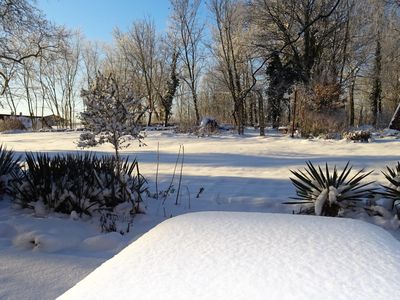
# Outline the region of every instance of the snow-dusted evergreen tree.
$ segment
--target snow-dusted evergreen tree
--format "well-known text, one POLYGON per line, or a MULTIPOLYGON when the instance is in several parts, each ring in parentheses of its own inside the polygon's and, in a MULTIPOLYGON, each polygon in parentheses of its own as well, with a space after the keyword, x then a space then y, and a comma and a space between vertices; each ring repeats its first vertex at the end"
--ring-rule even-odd
POLYGON ((268 115, 271 122, 273 128, 278 128, 280 124, 280 120, 282 112, 283 106, 288 107, 288 102, 284 103, 284 94, 290 91, 291 86, 299 79, 299 75, 297 74, 295 69, 290 62, 284 64, 281 59, 278 51, 273 51, 266 70, 266 75, 268 76, 269 84, 267 91, 268 101, 268 115))
POLYGON ((119 150, 124 147, 128 147, 131 140, 137 139, 141 146, 143 137, 140 133, 140 129, 138 124, 138 120, 143 113, 140 111, 142 107, 140 101, 135 99, 129 88, 125 85, 120 85, 111 74, 106 78, 103 74, 99 73, 91 87, 87 90, 82 90, 81 94, 86 109, 81 115, 82 124, 88 132, 82 133, 78 145, 82 147, 89 147, 104 143, 109 143, 113 145, 117 161, 120 161, 119 150))
POLYGON ((172 55, 172 60, 170 68, 170 76, 166 83, 166 90, 164 95, 159 94, 161 101, 161 103, 163 107, 164 111, 164 126, 167 127, 169 119, 172 114, 172 108, 173 100, 175 96, 177 89, 180 83, 177 72, 177 68, 178 52, 174 51, 172 55))

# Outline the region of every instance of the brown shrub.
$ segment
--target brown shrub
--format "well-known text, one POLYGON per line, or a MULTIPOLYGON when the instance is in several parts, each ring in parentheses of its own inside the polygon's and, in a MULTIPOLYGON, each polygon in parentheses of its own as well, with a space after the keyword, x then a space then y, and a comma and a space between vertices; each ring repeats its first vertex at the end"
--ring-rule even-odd
POLYGON ((12 118, 7 118, 9 119, 0 120, 0 132, 10 130, 22 130, 26 129, 22 122, 18 119, 12 118))
POLYGON ((320 111, 328 109, 330 110, 341 106, 343 104, 339 102, 340 91, 340 85, 336 83, 327 83, 323 84, 321 83, 317 83, 312 87, 313 97, 313 102, 317 111, 320 111))
POLYGON ((302 137, 317 137, 321 135, 325 135, 330 136, 336 133, 341 133, 344 129, 346 125, 345 119, 340 112, 334 113, 322 113, 311 111, 310 110, 300 122, 300 132, 302 137))

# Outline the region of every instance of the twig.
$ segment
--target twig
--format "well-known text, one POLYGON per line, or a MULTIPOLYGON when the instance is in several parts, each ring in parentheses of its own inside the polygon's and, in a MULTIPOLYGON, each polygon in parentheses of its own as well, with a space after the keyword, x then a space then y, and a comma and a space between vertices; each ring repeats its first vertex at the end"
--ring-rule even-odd
POLYGON ((159 165, 160 160, 159 151, 159 141, 157 144, 157 160, 156 177, 156 196, 157 200, 159 196, 158 181, 159 165))
POLYGON ((181 185, 182 175, 184 160, 184 147, 182 144, 181 148, 182 146, 182 156, 181 165, 179 181, 178 188, 177 192, 176 197, 175 205, 178 205, 178 200, 180 192, 181 185))
POLYGON ((189 204, 188 209, 191 209, 191 203, 190 192, 188 186, 185 186, 188 194, 188 202, 189 204))
POLYGON ((163 206, 171 189, 172 188, 175 175, 176 171, 177 165, 179 161, 181 153, 182 145, 180 145, 180 146, 177 158, 174 169, 172 178, 169 186, 164 194, 164 198, 162 202, 162 204, 163 206))

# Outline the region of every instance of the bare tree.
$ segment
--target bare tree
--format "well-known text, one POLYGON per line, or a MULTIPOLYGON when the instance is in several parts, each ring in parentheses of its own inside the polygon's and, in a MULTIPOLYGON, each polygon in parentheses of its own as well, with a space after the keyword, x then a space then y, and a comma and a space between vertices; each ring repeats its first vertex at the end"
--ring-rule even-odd
POLYGON ((82 46, 81 53, 82 62, 83 66, 83 74, 85 82, 86 87, 90 86, 96 77, 100 69, 101 61, 100 57, 101 53, 100 46, 98 42, 85 41, 82 46))
POLYGON ((13 70, 16 65, 20 65, 26 60, 38 58, 46 51, 53 50, 58 47, 59 37, 65 36, 65 32, 62 28, 58 28, 48 23, 39 10, 38 10, 27 0, 0 0, 0 77, 2 78, 0 94, 4 94, 10 82, 12 73, 6 71, 13 70))
POLYGON ((64 103, 64 118, 68 124, 65 124, 72 128, 74 123, 76 102, 78 95, 78 88, 77 84, 79 67, 80 67, 81 51, 81 39, 78 33, 77 33, 68 40, 62 52, 62 58, 60 64, 60 77, 61 81, 60 83, 63 93, 65 99, 64 103))
POLYGON ((341 0, 318 1, 308 0, 303 0, 299 1, 293 0, 272 1, 260 0, 255 0, 251 2, 255 18, 255 22, 258 26, 258 38, 254 45, 267 50, 267 54, 276 51, 282 52, 291 62, 297 70, 301 79, 305 84, 309 84, 312 78, 314 67, 321 61, 320 59, 325 50, 329 49, 335 30, 339 29, 341 24, 329 21, 337 11, 341 0))
POLYGON ((135 22, 127 33, 123 33, 117 30, 115 36, 118 46, 124 54, 125 58, 130 65, 131 72, 134 73, 139 74, 141 78, 141 82, 143 83, 147 101, 148 119, 147 125, 150 126, 152 122, 152 116, 155 111, 156 113, 155 106, 156 99, 155 80, 156 56, 157 39, 154 22, 148 19, 135 22))
POLYGON ((176 33, 178 43, 178 47, 180 51, 180 60, 183 66, 183 70, 182 79, 187 85, 190 90, 194 106, 196 122, 198 125, 200 121, 198 98, 198 87, 201 74, 201 66, 204 55, 202 54, 203 50, 201 44, 204 25, 199 24, 199 7, 202 1, 198 0, 170 0, 172 8, 172 13, 171 17, 173 26, 172 31, 176 33))
POLYGON ((234 107, 233 111, 233 115, 239 135, 244 133, 245 117, 245 100, 248 95, 256 83, 256 74, 261 69, 265 62, 260 63, 259 67, 253 68, 254 60, 249 53, 249 41, 250 35, 248 29, 248 25, 245 21, 245 7, 242 2, 238 1, 220 0, 212 0, 210 3, 210 8, 214 21, 216 27, 213 33, 213 40, 214 44, 212 51, 217 62, 217 70, 222 74, 223 80, 233 100, 234 107))

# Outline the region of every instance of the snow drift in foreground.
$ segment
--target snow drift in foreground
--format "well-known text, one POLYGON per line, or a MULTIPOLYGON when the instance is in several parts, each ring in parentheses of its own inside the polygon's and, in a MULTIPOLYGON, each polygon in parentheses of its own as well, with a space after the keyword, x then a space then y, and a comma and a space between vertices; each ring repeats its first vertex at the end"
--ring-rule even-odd
POLYGON ((374 225, 351 219, 258 213, 203 212, 183 215, 165 221, 98 268, 58 299, 241 299, 390 299, 395 299, 400 275, 400 243, 384 230, 374 225))

